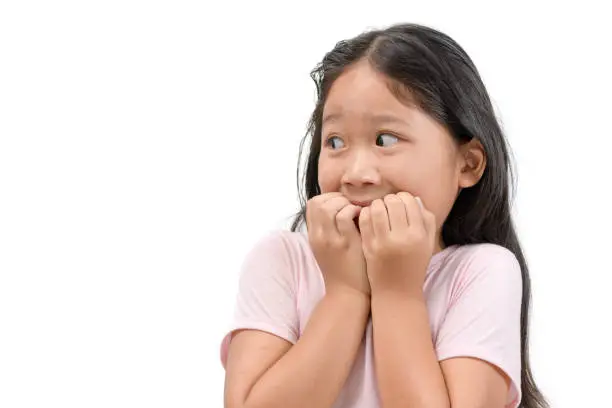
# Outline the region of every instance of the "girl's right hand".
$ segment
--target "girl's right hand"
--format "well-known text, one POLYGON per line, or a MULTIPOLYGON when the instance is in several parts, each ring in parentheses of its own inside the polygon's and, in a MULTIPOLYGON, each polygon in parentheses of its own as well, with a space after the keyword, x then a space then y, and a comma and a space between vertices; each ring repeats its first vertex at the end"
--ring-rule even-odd
POLYGON ((335 192, 322 194, 314 197, 307 202, 306 209, 306 219, 309 242, 323 276, 327 293, 337 289, 354 289, 368 296, 370 295, 370 287, 366 270, 366 264, 362 248, 361 237, 353 220, 360 215, 361 207, 353 205, 340 193, 335 192))

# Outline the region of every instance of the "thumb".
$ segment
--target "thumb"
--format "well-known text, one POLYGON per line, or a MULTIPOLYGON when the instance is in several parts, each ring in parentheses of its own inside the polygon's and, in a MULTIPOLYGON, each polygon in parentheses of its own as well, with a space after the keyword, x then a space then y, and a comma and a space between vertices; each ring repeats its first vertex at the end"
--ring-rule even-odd
POLYGON ((354 221, 360 214, 362 208, 358 206, 352 205, 348 205, 338 212, 336 219, 337 227, 340 234, 348 237, 352 237, 359 236, 359 232, 356 225, 354 221))

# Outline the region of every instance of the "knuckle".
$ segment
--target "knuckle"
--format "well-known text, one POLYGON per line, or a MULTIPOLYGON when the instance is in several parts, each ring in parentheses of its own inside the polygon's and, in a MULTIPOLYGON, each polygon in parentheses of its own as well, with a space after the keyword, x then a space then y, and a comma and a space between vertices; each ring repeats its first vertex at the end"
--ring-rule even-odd
POLYGON ((346 214, 336 219, 336 223, 340 226, 342 226, 344 230, 345 229, 350 226, 354 223, 353 218, 350 217, 351 214, 346 214))
POLYGON ((399 195, 397 196, 405 199, 410 198, 413 196, 410 193, 406 192, 400 192, 396 195, 399 195))
POLYGON ((318 229, 311 234, 311 240, 318 245, 323 245, 325 241, 325 236, 320 229, 318 229))
POLYGON ((372 206, 370 211, 374 217, 375 214, 376 215, 380 215, 386 212, 385 209, 384 205, 375 205, 377 206, 372 206))
POLYGON ((327 212, 334 212, 338 208, 339 204, 348 201, 342 197, 335 197, 325 202, 321 205, 322 209, 327 212))
POLYGON ((322 196, 320 195, 316 195, 312 197, 307 201, 307 204, 315 204, 320 200, 322 196))
POLYGON ((325 206, 320 207, 320 212, 321 216, 328 220, 330 219, 334 219, 337 213, 335 210, 328 205, 323 205, 325 206))
POLYGON ((329 239, 329 245, 331 248, 338 249, 342 249, 346 247, 346 240, 341 236, 334 236, 329 239))
POLYGON ((397 194, 388 194, 383 199, 385 203, 390 203, 388 204, 396 203, 400 201, 401 201, 397 194))
POLYGON ((364 208, 360 213, 360 219, 364 219, 365 220, 369 219, 370 215, 371 208, 364 208))
POLYGON ((319 209, 319 210, 324 212, 328 210, 329 206, 329 201, 325 201, 327 202, 319 202, 317 206, 319 209))
POLYGON ((311 213, 315 211, 317 207, 317 202, 312 199, 306 202, 306 211, 307 213, 311 213))

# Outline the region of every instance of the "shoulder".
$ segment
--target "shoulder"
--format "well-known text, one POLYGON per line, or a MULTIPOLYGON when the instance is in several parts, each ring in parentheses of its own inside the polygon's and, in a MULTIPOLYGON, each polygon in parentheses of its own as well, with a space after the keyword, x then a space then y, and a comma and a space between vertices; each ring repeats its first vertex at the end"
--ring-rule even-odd
POLYGON ((254 267, 264 267, 267 271, 275 270, 278 272, 285 272, 295 275, 300 273, 308 263, 312 256, 306 233, 302 232, 295 232, 279 229, 265 232, 254 242, 248 251, 243 262, 243 271, 247 272, 254 267))
POLYGON ((308 238, 304 232, 295 232, 277 229, 269 231, 261 235, 250 248, 249 255, 263 254, 267 256, 277 256, 285 258, 290 258, 305 252, 309 250, 308 238))
POLYGON ((445 274, 451 274, 456 282, 461 283, 461 287, 471 283, 480 282, 486 282, 487 285, 518 288, 522 286, 522 277, 521 266, 515 254, 510 250, 500 245, 487 243, 473 244, 458 246, 449 255, 444 263, 445 274))
POLYGON ((475 244, 465 245, 458 247, 454 254, 461 263, 470 267, 480 269, 484 268, 489 269, 494 266, 509 268, 520 268, 518 260, 514 253, 508 249, 500 245, 488 243, 475 244))

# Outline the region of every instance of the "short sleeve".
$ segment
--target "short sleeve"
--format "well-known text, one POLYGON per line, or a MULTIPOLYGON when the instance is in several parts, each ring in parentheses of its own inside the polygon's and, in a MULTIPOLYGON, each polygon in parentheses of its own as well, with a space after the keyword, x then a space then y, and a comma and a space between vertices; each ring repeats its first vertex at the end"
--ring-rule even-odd
POLYGON ((238 290, 235 306, 233 319, 230 325, 230 329, 223 339, 221 346, 221 363, 225 366, 232 333, 237 330, 246 329, 252 329, 264 331, 282 338, 294 344, 297 340, 299 327, 296 301, 297 285, 297 271, 291 261, 291 251, 290 242, 283 231, 274 231, 259 240, 247 254, 241 267, 238 290))
POLYGON ((522 278, 520 265, 513 253, 502 247, 487 244, 480 247, 471 255, 470 259, 459 272, 457 282, 454 286, 446 316, 440 328, 436 341, 436 351, 439 361, 455 357, 474 357, 488 362, 496 366, 508 375, 511 381, 509 397, 505 408, 516 408, 521 400, 521 375, 520 320, 522 296, 522 278))

